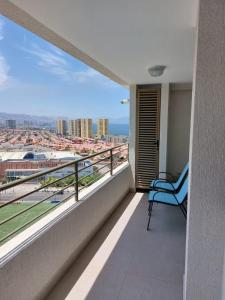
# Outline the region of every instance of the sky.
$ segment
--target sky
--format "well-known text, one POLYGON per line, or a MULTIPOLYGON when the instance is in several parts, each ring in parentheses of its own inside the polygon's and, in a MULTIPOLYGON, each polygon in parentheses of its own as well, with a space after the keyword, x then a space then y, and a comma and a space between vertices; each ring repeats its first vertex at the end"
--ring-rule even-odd
POLYGON ((128 90, 107 78, 98 72, 46 41, 6 18, 0 15, 0 112, 29 114, 34 115, 60 117, 76 118, 83 117, 98 118, 102 117, 109 118, 122 118, 128 116, 128 105, 121 105, 120 101, 125 98, 129 97, 128 90))

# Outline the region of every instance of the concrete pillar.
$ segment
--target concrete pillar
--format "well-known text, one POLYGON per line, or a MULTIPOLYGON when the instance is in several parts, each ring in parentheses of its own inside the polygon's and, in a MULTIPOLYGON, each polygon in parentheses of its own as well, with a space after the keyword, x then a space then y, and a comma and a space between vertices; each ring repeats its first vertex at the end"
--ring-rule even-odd
POLYGON ((131 85, 130 88, 130 110, 129 129, 129 161, 131 166, 132 178, 131 187, 131 191, 135 191, 135 173, 136 153, 136 85, 131 85))
POLYGON ((169 98, 169 83, 163 83, 161 89, 161 102, 160 121, 160 139, 159 158, 159 171, 162 172, 166 172, 167 170, 167 146, 168 126, 168 118, 169 98))
POLYGON ((196 56, 193 87, 193 98, 191 128, 190 159, 190 179, 188 209, 185 275, 184 282, 184 299, 189 300, 222 300, 222 295, 225 236, 225 0, 200 0, 199 15, 198 34, 196 48, 196 56))

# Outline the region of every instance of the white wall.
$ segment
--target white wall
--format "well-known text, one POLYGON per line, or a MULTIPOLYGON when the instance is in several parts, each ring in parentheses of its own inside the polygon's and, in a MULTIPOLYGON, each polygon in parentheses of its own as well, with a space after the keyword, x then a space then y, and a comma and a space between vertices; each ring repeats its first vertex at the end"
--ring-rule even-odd
MULTIPOLYGON (((160 135, 159 170, 162 171, 167 171, 176 174, 180 172, 188 160, 189 154, 190 128, 191 111, 192 91, 191 84, 178 84, 169 86, 169 84, 162 84, 161 99, 160 126, 160 135)), ((135 157, 136 145, 136 85, 132 85, 130 88, 130 135, 129 156, 133 177, 133 187, 135 190, 135 163, 136 155, 135 157)))
POLYGON ((168 137, 168 118, 169 112, 168 114, 169 104, 169 95, 170 97, 169 90, 169 83, 163 83, 161 87, 161 99, 160 118, 160 141, 159 146, 160 144, 159 151, 159 171, 162 172, 166 172, 167 170, 167 157, 168 137))
POLYGON ((170 92, 169 109, 168 136, 167 159, 167 171, 173 174, 179 173, 187 162, 189 157, 189 152, 190 130, 191 109, 192 93, 191 88, 187 89, 174 89, 172 87, 170 92))
POLYGON ((136 85, 132 85, 130 86, 130 90, 129 117, 129 161, 131 166, 132 176, 132 185, 131 187, 134 192, 136 188, 135 179, 136 181, 136 85))
POLYGON ((96 231, 129 191, 131 178, 131 170, 129 164, 115 174, 115 175, 106 180, 108 181, 91 194, 84 200, 80 202, 78 206, 73 208, 67 215, 39 237, 27 245, 24 249, 5 264, 0 267, 0 299, 9 300, 15 299, 20 300, 24 300, 43 299, 44 297, 72 262, 87 243, 96 231))
POLYGON ((190 165, 187 233, 185 278, 184 285, 185 300, 222 300, 224 268, 225 226, 225 107, 225 25, 224 20, 225 4, 224 0, 200 0, 198 33, 196 59, 194 77, 191 131, 190 165))

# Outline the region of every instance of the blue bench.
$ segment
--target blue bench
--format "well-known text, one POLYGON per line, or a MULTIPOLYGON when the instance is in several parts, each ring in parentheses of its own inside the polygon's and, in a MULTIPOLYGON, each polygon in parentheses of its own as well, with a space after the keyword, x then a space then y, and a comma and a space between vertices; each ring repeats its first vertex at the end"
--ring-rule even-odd
POLYGON ((185 206, 184 203, 187 198, 188 188, 188 177, 187 175, 179 191, 177 192, 165 191, 161 191, 153 190, 149 192, 149 198, 148 196, 149 206, 148 211, 149 217, 148 221, 147 230, 149 230, 150 221, 153 204, 155 202, 169 205, 176 206, 180 208, 186 220, 187 211, 185 206))

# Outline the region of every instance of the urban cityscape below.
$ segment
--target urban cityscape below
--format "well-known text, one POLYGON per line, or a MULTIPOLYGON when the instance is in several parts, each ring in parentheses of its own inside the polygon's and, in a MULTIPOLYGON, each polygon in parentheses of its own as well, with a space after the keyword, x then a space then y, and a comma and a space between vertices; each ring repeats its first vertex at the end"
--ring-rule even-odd
POLYGON ((105 180, 104 176, 112 176, 116 168, 128 161, 129 110, 127 105, 121 105, 121 99, 129 98, 129 90, 72 56, 31 32, 0 15, 0 91, 1 97, 0 130, 0 246, 14 236, 71 199, 78 201, 98 180, 105 180))
POLYGON ((1 218, 0 245, 31 223, 59 205, 63 204, 68 199, 75 195, 78 199, 80 191, 84 190, 108 173, 112 173, 114 168, 128 160, 128 135, 112 135, 109 131, 109 119, 97 119, 95 131, 92 119, 76 119, 72 120, 58 119, 55 122, 55 126, 47 123, 40 123, 30 120, 26 120, 6 119, 5 122, 1 122, 0 135, 0 177, 1 189, 0 196, 1 218))
MULTIPOLYGON (((87 119, 77 119, 71 120, 57 119, 55 123, 55 127, 49 122, 43 123, 31 120, 24 120, 8 119, 1 123, 0 136, 0 179, 2 183, 23 178, 55 166, 106 150, 117 145, 123 144, 128 142, 128 135, 114 135, 109 133, 109 119, 103 118, 97 120, 96 124, 93 124, 93 120, 89 118, 87 119)), ((53 177, 65 176, 65 169, 62 173, 52 174, 53 177)), ((89 174, 88 172, 92 173, 92 168, 87 168, 83 175, 81 172, 80 176, 89 174)), ((72 168, 67 168, 66 172, 72 172, 72 168)), ((87 159, 84 164, 90 163, 87 159)), ((116 124, 122 126, 127 124, 116 124)), ((128 155, 122 152, 121 155, 128 155)))

